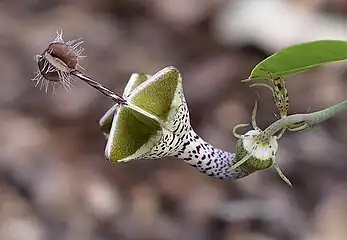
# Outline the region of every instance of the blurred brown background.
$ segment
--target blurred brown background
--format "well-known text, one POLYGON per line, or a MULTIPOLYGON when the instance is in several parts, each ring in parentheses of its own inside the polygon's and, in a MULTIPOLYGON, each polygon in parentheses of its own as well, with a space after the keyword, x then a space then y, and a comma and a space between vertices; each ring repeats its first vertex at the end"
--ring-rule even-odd
MULTIPOLYGON (((0 70, 1 74, 0 103, 0 240, 206 240, 347 240, 347 113, 342 114, 306 133, 286 134, 280 142, 279 163, 295 187, 291 189, 271 170, 257 173, 237 181, 217 180, 201 174, 177 159, 138 161, 125 164, 109 164, 103 159, 105 140, 98 127, 98 120, 111 105, 111 101, 82 82, 75 82, 73 91, 67 92, 61 88, 53 95, 35 88, 30 80, 36 67, 33 58, 44 50, 58 28, 63 28, 66 41, 82 36, 87 57, 81 64, 89 75, 121 94, 131 72, 153 73, 168 65, 178 66, 184 78, 184 87, 194 128, 206 140, 220 148, 232 151, 236 143, 230 131, 235 124, 249 122, 253 103, 257 99, 260 103, 258 122, 262 128, 277 118, 269 92, 261 89, 251 89, 245 84, 240 83, 260 60, 285 46, 305 41, 328 38, 347 39, 347 1, 341 0, 116 0, 9 0, 0 2, 0 70)), ((337 63, 287 79, 291 100, 290 113, 296 113, 321 109, 347 98, 346 63, 337 63)))

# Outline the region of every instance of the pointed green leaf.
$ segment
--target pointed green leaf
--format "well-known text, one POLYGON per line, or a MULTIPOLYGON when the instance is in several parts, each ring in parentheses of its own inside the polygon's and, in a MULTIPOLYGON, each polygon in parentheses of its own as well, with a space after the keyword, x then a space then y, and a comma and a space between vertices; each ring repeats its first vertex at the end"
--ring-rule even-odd
POLYGON ((119 105, 117 104, 115 104, 107 111, 99 121, 99 124, 102 131, 106 136, 108 136, 111 129, 113 118, 114 120, 114 115, 117 114, 118 109, 119 105))
POLYGON ((128 101, 133 104, 156 117, 165 121, 169 116, 173 101, 177 95, 177 91, 181 84, 181 76, 179 72, 176 68, 172 67, 167 67, 157 73, 151 77, 146 81, 132 91, 130 97, 129 95, 128 101))
POLYGON ((113 121, 107 144, 105 151, 106 158, 111 162, 125 161, 133 159, 144 153, 149 151, 154 145, 157 142, 158 134, 160 135, 159 129, 148 125, 139 120, 137 117, 135 117, 131 110, 126 107, 121 106, 118 111, 113 121))
MULTIPOLYGON (((151 76, 146 74, 133 73, 130 77, 124 91, 123 96, 125 98, 138 86, 145 81, 151 76)), ((103 133, 107 136, 109 134, 114 116, 115 112, 117 109, 118 104, 114 104, 104 115, 101 119, 100 118, 99 124, 103 133)))
POLYGON ((269 72, 271 72, 284 76, 292 74, 299 73, 320 65, 332 62, 346 60, 347 58, 347 41, 333 40, 321 40, 317 41, 309 42, 288 47, 272 55, 261 62, 253 69, 249 78, 260 78, 269 79, 269 72))
POLYGON ((127 98, 134 89, 151 77, 150 75, 145 74, 133 73, 130 78, 125 88, 123 95, 124 98, 127 98))

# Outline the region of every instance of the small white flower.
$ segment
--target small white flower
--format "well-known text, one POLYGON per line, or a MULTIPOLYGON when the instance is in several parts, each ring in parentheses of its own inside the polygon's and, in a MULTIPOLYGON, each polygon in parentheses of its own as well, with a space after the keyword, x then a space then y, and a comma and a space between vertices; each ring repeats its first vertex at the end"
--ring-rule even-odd
POLYGON ((248 124, 241 124, 234 127, 233 132, 235 137, 240 138, 237 142, 236 151, 236 163, 230 168, 230 172, 240 166, 244 171, 249 173, 274 167, 277 172, 282 179, 290 186, 293 186, 290 182, 285 176, 281 170, 276 162, 276 155, 278 151, 278 143, 277 141, 280 137, 262 130, 257 126, 256 119, 257 104, 256 103, 253 110, 252 119, 252 127, 254 128, 243 135, 236 134, 236 130, 239 128, 248 126, 248 124))

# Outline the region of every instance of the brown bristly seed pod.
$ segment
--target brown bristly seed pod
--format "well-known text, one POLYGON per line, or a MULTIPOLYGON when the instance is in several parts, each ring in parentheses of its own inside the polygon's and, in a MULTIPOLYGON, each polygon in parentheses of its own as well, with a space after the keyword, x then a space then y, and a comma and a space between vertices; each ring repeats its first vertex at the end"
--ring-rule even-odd
POLYGON ((156 118, 154 116, 150 115, 137 107, 129 104, 127 100, 105 87, 101 84, 81 72, 81 70, 85 70, 79 65, 79 59, 86 57, 81 55, 84 49, 79 46, 84 42, 79 38, 65 43, 63 39, 62 31, 57 31, 57 35, 56 37, 43 52, 41 55, 37 55, 36 58, 37 66, 35 76, 32 80, 36 82, 34 86, 40 86, 40 89, 45 88, 47 93, 50 84, 52 84, 54 93, 56 85, 63 86, 66 90, 70 89, 72 85, 71 81, 75 78, 80 79, 106 96, 110 98, 118 104, 127 105, 134 110, 139 112, 152 118, 156 118))
POLYGON ((41 90, 43 87, 47 93, 50 84, 51 84, 54 92, 56 86, 62 86, 67 90, 71 89, 72 85, 72 80, 71 73, 76 70, 83 69, 79 63, 81 59, 85 57, 81 55, 84 50, 81 46, 83 42, 81 38, 65 42, 64 43, 63 36, 63 32, 58 30, 56 38, 51 42, 50 42, 48 47, 44 50, 42 54, 35 57, 37 63, 37 67, 35 71, 35 77, 31 80, 35 82, 35 86, 39 86, 41 90))

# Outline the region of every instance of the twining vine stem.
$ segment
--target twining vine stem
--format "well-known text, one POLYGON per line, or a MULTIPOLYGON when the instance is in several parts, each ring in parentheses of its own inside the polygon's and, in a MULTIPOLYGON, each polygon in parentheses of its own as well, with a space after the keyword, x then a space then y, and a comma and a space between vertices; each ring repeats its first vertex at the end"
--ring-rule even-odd
POLYGON ((315 125, 320 123, 330 118, 347 109, 347 100, 344 101, 322 110, 306 114, 296 114, 290 115, 280 119, 273 123, 262 132, 267 136, 272 136, 279 131, 284 128, 288 128, 292 131, 298 131, 307 129, 311 128, 315 125), (292 128, 290 126, 298 126, 292 128))

